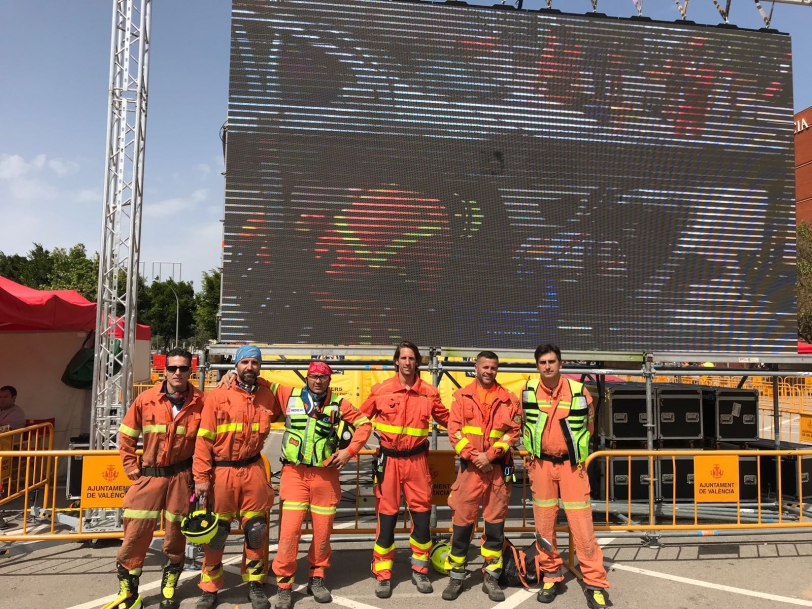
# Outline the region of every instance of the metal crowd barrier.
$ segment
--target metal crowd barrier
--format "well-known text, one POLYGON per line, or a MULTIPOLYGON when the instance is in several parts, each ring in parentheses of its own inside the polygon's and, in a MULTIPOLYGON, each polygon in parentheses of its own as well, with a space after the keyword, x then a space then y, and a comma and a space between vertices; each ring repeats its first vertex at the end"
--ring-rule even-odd
POLYGON ((15 430, 0 433, 0 507, 28 494, 32 491, 43 488, 44 495, 48 495, 48 486, 51 476, 51 462, 41 451, 53 450, 54 434, 53 423, 40 423, 15 430))

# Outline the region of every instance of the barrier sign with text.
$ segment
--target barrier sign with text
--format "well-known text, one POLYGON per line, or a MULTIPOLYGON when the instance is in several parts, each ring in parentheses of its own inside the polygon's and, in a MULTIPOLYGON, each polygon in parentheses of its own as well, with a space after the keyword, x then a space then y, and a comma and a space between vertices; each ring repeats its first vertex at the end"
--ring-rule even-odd
POLYGON ((812 443, 812 415, 806 414, 800 414, 800 435, 799 439, 801 443, 802 442, 812 443))
POLYGON ((432 478, 432 505, 448 505, 448 498, 453 484, 456 478, 455 463, 455 455, 447 453, 441 454, 430 452, 428 456, 428 465, 430 474, 432 478))
POLYGON ((696 503, 716 502, 735 503, 739 501, 739 467, 738 456, 694 456, 694 491, 696 503))
POLYGON ((120 455, 116 452, 109 455, 95 456, 87 456, 83 458, 82 475, 81 508, 119 508, 123 506, 123 502, 126 491, 132 483, 126 475, 123 468, 120 455))

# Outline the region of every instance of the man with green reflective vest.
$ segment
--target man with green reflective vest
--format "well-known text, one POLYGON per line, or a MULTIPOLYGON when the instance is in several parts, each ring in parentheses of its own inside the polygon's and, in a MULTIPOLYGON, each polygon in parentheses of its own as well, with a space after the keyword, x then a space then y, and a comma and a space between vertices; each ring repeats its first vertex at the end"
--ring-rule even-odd
POLYGON ((333 371, 325 362, 315 361, 310 364, 304 389, 271 385, 285 414, 285 432, 282 442, 283 464, 280 483, 281 517, 278 549, 272 567, 277 580, 278 592, 275 605, 277 609, 290 609, 298 549, 302 526, 306 513, 310 511, 314 535, 308 553, 309 575, 307 590, 319 604, 332 602, 331 594, 324 584, 325 569, 329 568, 331 552, 330 537, 337 506, 341 499, 339 472, 362 448, 371 435, 372 427, 370 420, 345 399, 331 391, 329 385, 333 371), (340 448, 337 428, 343 423, 355 426, 355 431, 348 446, 340 448))
POLYGON ((588 605, 593 609, 600 609, 607 606, 606 590, 609 586, 603 564, 603 554, 594 534, 588 475, 583 465, 588 455, 590 437, 594 430, 594 412, 589 393, 584 391, 583 384, 561 376, 562 365, 560 348, 550 343, 536 347, 534 357, 540 377, 528 380, 522 393, 523 421, 522 436, 525 449, 530 453, 528 460, 528 473, 530 478, 535 526, 538 535, 550 541, 552 546, 550 551, 540 548, 540 566, 544 576, 542 587, 536 598, 539 602, 550 603, 555 599, 563 578, 563 562, 557 550, 555 526, 560 499, 565 510, 583 575, 588 605))
POLYGON ((164 570, 161 585, 161 609, 178 609, 180 602, 176 595, 177 581, 183 569, 186 541, 180 530, 181 519, 189 513, 192 490, 192 458, 204 403, 203 393, 190 384, 192 356, 188 351, 176 348, 167 353, 164 381, 138 395, 124 417, 119 429, 119 449, 125 474, 133 483, 127 491, 123 505, 124 540, 116 558, 120 592, 114 600, 105 605, 105 609, 140 609, 143 605, 138 589, 141 572, 158 520, 163 510, 165 525, 163 549, 169 561, 164 570), (137 454, 139 436, 143 438, 143 453, 139 461, 137 454))

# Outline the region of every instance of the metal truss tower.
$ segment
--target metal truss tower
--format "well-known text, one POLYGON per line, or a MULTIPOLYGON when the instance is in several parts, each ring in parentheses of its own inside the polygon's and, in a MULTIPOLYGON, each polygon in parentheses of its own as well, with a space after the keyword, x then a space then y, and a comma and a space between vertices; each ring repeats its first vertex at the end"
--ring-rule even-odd
POLYGON ((136 305, 140 249, 150 36, 152 0, 113 0, 113 7, 107 147, 98 288, 98 301, 95 340, 93 395, 90 428, 90 449, 117 448, 118 427, 130 402, 133 372, 132 363, 135 343, 136 305))

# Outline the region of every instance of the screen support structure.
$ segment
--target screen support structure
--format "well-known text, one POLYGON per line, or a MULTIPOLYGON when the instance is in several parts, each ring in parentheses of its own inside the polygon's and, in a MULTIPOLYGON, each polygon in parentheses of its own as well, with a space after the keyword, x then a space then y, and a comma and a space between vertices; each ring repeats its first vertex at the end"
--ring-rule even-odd
POLYGON ((106 158, 100 252, 91 418, 90 449, 112 449, 118 447, 118 428, 131 399, 136 320, 136 302, 140 249, 150 36, 152 0, 113 0, 106 158))

